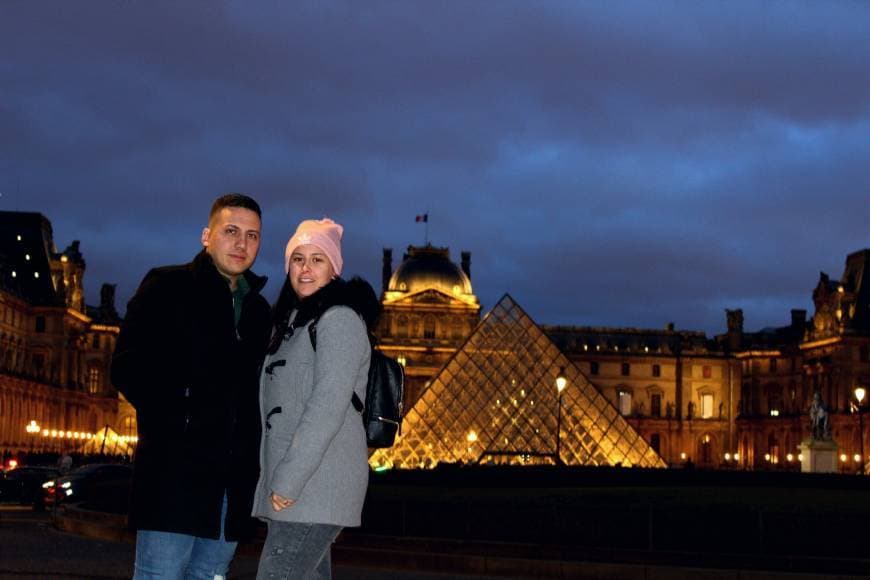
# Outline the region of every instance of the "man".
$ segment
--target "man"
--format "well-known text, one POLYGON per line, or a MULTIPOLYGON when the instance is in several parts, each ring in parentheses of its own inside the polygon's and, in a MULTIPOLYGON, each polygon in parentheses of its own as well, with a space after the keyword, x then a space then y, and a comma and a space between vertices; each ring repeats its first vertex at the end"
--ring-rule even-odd
POLYGON ((259 440, 258 369, 263 359, 270 332, 269 304, 259 293, 266 280, 250 272, 260 246, 261 212, 258 203, 243 194, 226 194, 215 201, 201 239, 204 249, 189 264, 151 269, 129 303, 112 362, 112 381, 136 409, 139 434, 129 523, 137 532, 134 579, 167 578, 224 578, 239 540, 250 533, 254 523, 250 516, 259 467, 259 440))

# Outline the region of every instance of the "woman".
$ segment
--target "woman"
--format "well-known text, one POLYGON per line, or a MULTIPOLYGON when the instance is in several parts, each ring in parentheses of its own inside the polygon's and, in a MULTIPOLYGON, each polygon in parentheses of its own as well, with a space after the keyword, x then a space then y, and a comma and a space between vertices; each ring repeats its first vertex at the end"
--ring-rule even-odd
POLYGON ((330 219, 302 221, 285 249, 285 269, 288 275, 273 312, 273 335, 261 377, 261 408, 263 423, 260 476, 254 501, 254 515, 267 521, 268 531, 260 561, 257 578, 330 578, 330 545, 344 526, 358 526, 368 480, 367 449, 362 419, 350 403, 354 392, 364 401, 371 349, 369 335, 380 306, 371 285, 357 278, 347 282, 339 278, 343 265, 340 242, 343 228, 330 219), (313 322, 317 333, 309 332, 313 322))

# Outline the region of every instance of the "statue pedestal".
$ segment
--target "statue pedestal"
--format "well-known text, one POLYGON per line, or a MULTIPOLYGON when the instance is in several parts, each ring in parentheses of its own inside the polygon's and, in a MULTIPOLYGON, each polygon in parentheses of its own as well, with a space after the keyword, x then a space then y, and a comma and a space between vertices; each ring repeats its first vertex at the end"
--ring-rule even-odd
POLYGON ((838 445, 832 440, 820 440, 806 439, 800 445, 800 450, 802 455, 801 468, 801 472, 822 473, 833 473, 837 472, 837 453, 838 445))

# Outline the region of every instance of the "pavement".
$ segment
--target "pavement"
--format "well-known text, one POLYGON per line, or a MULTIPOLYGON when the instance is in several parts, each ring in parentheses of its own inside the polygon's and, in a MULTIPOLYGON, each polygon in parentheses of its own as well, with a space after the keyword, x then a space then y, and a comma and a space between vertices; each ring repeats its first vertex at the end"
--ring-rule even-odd
MULTIPOLYGON (((639 554, 635 560, 629 553, 611 554, 596 552, 555 552, 542 546, 376 536, 347 531, 333 548, 334 576, 336 580, 406 579, 411 580, 484 580, 500 578, 570 578, 604 580, 671 580, 694 579, 729 580, 847 580, 870 579, 870 574, 816 572, 760 571, 729 568, 727 561, 709 562, 675 554, 672 559, 649 563, 639 554)), ((53 519, 50 512, 39 513, 15 506, 0 506, 0 579, 86 579, 101 580, 129 578, 134 555, 133 536, 123 528, 123 517, 77 509, 61 510, 53 519)), ((248 544, 240 547, 229 573, 229 579, 255 579, 260 545, 248 544)))
MULTIPOLYGON (((91 537, 59 530, 52 524, 50 512, 34 512, 28 507, 0 505, 0 579, 5 580, 77 580, 117 580, 130 578, 133 564, 134 546, 129 537, 111 539, 91 537)), ((333 576, 337 580, 369 580, 382 579, 388 574, 390 578, 400 580, 443 580, 447 578, 478 580, 487 576, 459 574, 446 574, 407 570, 386 572, 381 568, 348 563, 336 563, 333 576)), ((256 575, 259 552, 255 547, 249 546, 240 551, 233 563, 228 576, 232 579, 253 579, 256 575)), ((105 533, 105 529, 97 529, 97 534, 105 533)))

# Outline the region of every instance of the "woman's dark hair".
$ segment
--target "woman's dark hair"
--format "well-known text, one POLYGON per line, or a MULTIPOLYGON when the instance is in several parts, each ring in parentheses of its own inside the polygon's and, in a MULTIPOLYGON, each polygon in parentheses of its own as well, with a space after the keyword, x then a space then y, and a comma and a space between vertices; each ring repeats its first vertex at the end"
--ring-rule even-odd
POLYGON ((285 277, 284 283, 272 311, 272 337, 268 349, 268 354, 274 354, 277 350, 287 332, 289 324, 289 319, 292 312, 298 305, 300 301, 292 287, 289 277, 285 277))
POLYGON ((289 277, 286 277, 280 293, 272 310, 272 325, 273 331, 268 350, 269 354, 275 354, 288 332, 290 316, 295 308, 299 310, 294 321, 294 326, 301 326, 318 316, 328 308, 335 305, 346 305, 363 317, 372 345, 375 338, 373 333, 381 312, 381 305, 371 285, 360 277, 353 277, 348 282, 340 278, 336 278, 310 296, 300 300, 293 289, 289 277))

